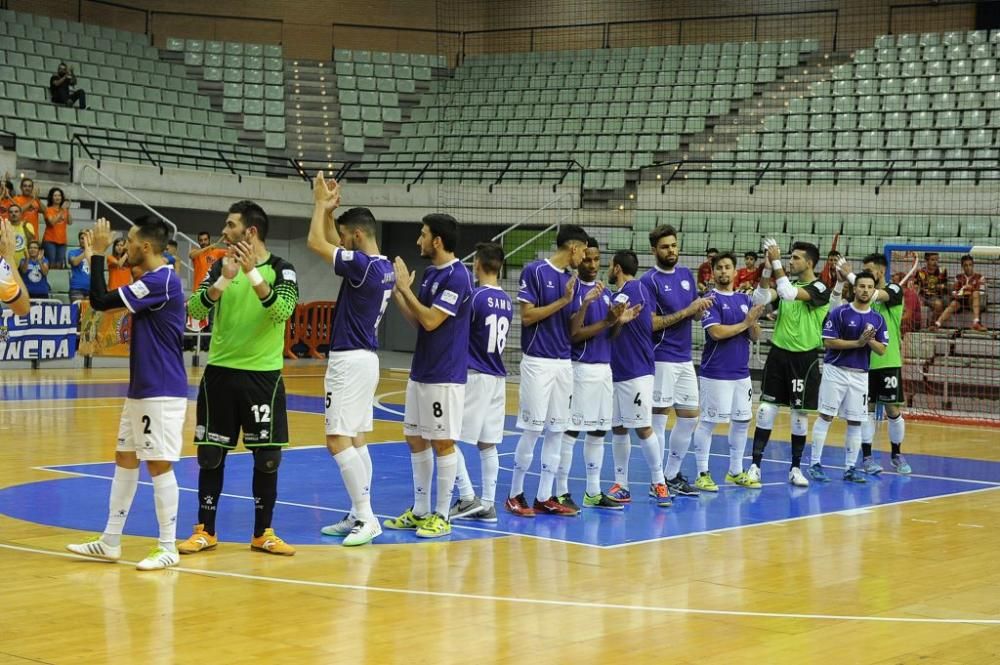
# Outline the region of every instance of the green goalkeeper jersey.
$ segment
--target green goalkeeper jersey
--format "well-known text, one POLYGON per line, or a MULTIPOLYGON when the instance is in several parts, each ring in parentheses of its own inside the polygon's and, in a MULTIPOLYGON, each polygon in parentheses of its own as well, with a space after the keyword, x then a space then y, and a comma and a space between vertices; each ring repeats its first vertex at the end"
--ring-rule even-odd
POLYGON ((208 289, 221 275, 223 261, 216 261, 206 278, 188 299, 188 313, 195 319, 205 319, 214 307, 214 316, 208 364, 226 368, 256 371, 282 370, 286 321, 292 316, 298 299, 297 277, 293 265, 273 254, 257 266, 258 272, 272 288, 268 297, 262 300, 257 296, 246 274, 240 271, 216 303, 208 298, 208 289))
POLYGON ((793 282, 794 287, 804 289, 810 294, 811 300, 788 300, 778 299, 777 317, 771 343, 776 346, 785 350, 795 352, 812 351, 822 348, 822 333, 823 323, 829 308, 830 291, 818 278, 810 282, 793 282))
POLYGON ((884 302, 872 302, 872 309, 882 315, 886 323, 889 339, 885 353, 881 356, 872 352, 870 358, 870 370, 902 367, 901 348, 901 325, 904 308, 902 287, 897 284, 888 284, 884 290, 889 294, 889 299, 884 302))

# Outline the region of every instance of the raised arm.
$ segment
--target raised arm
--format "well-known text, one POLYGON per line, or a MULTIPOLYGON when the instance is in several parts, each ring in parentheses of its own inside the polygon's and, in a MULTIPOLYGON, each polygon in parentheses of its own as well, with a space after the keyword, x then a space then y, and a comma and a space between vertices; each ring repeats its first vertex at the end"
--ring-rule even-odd
POLYGON ((5 219, 0 219, 0 299, 18 316, 26 315, 30 309, 30 298, 26 287, 19 273, 18 267, 13 264, 15 260, 15 241, 13 231, 9 222, 5 219))
POLYGON ((333 216, 334 210, 339 206, 340 194, 338 183, 333 179, 328 184, 323 177, 323 172, 319 171, 314 179, 313 188, 314 207, 307 239, 307 247, 312 251, 322 257, 327 263, 331 263, 337 248, 340 244, 340 239, 333 216))
POLYGON ((664 315, 654 314, 652 318, 653 320, 653 331, 655 332, 671 327, 684 320, 693 316, 701 314, 711 306, 715 299, 710 296, 695 299, 692 303, 683 309, 673 313, 664 315))
POLYGON ((547 305, 540 306, 524 301, 520 301, 521 316, 522 324, 528 326, 536 324, 555 314, 571 303, 576 285, 576 277, 571 277, 568 281, 563 295, 558 299, 547 305))

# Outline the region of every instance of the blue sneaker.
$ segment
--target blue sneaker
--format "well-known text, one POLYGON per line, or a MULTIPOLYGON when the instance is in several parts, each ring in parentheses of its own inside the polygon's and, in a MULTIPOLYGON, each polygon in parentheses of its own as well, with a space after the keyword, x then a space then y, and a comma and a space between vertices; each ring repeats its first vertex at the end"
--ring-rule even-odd
POLYGON ((807 472, 810 478, 819 482, 830 482, 830 478, 824 472, 820 463, 815 463, 807 468, 807 472))
POLYGON ((910 466, 906 461, 902 454, 895 457, 891 458, 891 464, 897 473, 903 475, 911 474, 912 470, 910 466))
POLYGON ((861 471, 868 475, 878 475, 883 471, 883 467, 879 463, 875 461, 874 457, 869 456, 864 458, 862 461, 861 471))
POLYGON ((867 482, 864 476, 854 466, 846 468, 842 479, 846 482, 860 483, 865 483, 867 482))

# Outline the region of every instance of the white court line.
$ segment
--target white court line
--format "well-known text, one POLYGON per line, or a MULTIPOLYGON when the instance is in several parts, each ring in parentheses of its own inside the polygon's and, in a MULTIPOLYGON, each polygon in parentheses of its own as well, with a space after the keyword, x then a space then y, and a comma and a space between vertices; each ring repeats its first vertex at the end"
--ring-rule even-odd
MULTIPOLYGON (((758 618, 798 619, 892 623, 1000 625, 1000 619, 908 617, 763 612, 620 604, 537 598, 531 598, 385 587, 306 580, 202 569, 194 569, 177 566, 168 570, 208 577, 219 577, 296 586, 376 593, 514 604, 519 605, 566 607, 601 611, 612 610, 647 613, 758 618)), ((0 543, 0 548, 15 551, 78 560, 95 561, 89 558, 70 553, 16 545, 0 543)), ((117 564, 133 566, 138 562, 118 560, 117 564)))

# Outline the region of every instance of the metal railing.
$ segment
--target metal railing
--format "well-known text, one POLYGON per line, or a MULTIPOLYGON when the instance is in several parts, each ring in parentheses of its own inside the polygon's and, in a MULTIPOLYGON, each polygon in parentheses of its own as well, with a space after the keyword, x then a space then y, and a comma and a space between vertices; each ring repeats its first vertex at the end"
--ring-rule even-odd
MULTIPOLYGON (((510 226, 491 238, 491 242, 499 242, 509 233, 521 227, 531 223, 531 220, 546 210, 551 208, 557 203, 571 196, 567 193, 556 197, 543 206, 532 212, 523 219, 510 226)), ((533 242, 546 233, 554 229, 558 229, 564 221, 575 213, 570 213, 561 217, 554 223, 546 227, 515 248, 506 253, 505 260, 508 260, 519 251, 533 242)), ((476 253, 474 251, 461 259, 463 263, 469 264, 476 253)))

